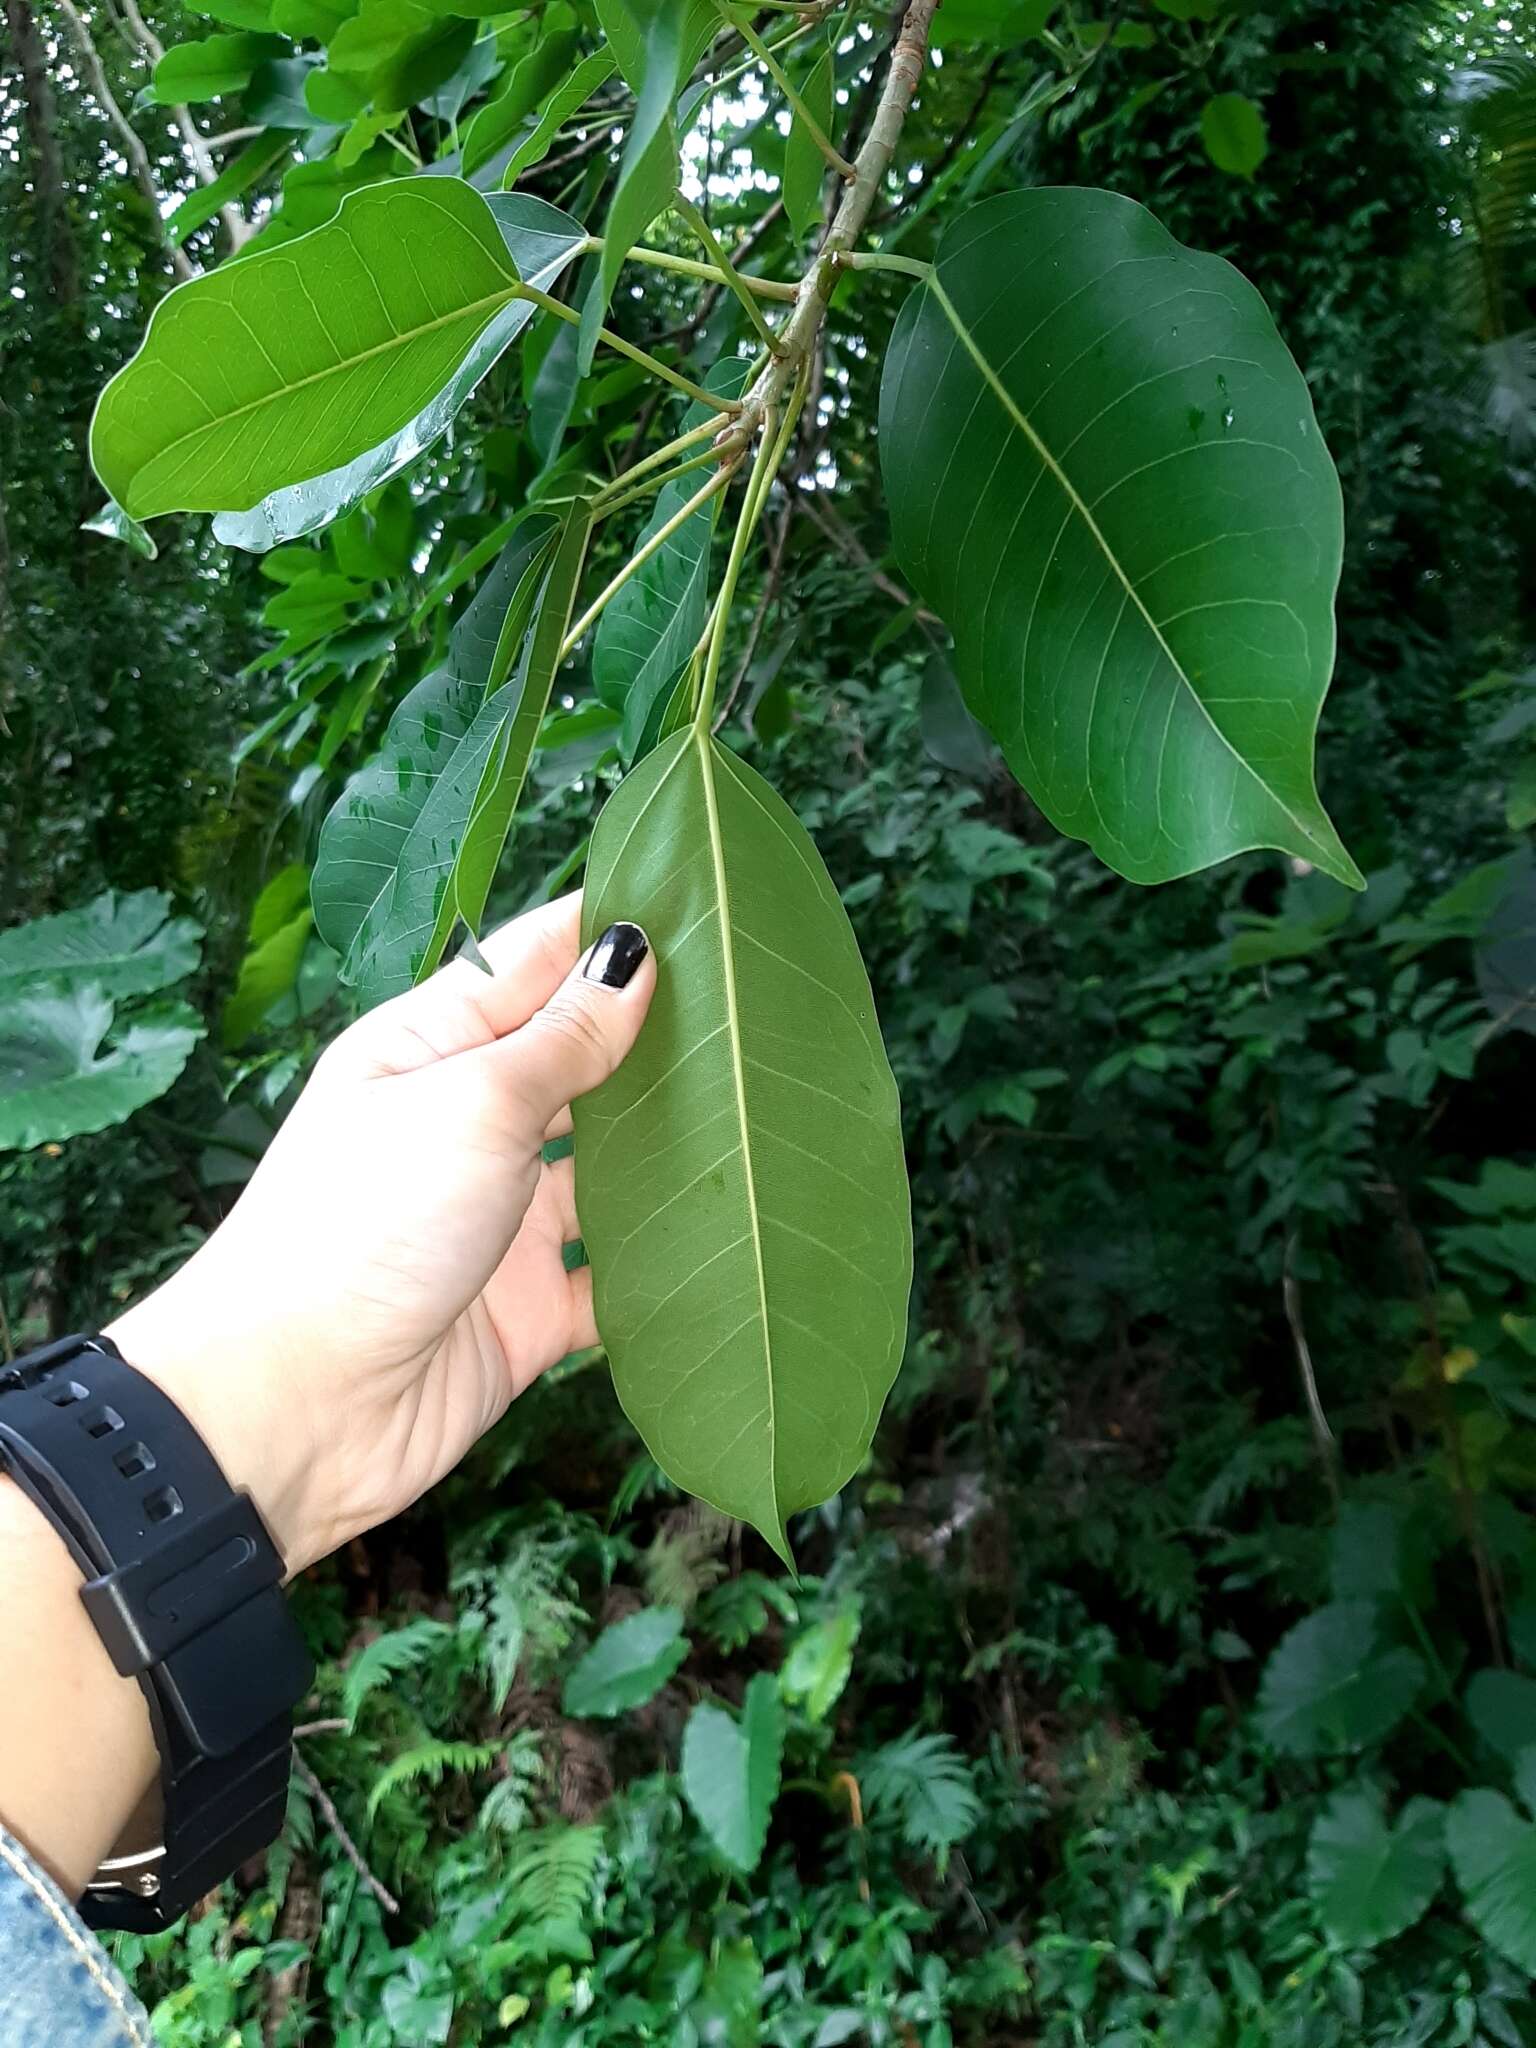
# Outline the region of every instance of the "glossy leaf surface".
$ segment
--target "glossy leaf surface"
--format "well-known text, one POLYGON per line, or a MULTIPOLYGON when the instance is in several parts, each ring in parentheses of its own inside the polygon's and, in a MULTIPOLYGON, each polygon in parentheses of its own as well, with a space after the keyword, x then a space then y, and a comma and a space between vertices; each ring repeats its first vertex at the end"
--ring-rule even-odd
POLYGON ((1252 847, 1278 847, 1356 885, 1360 876, 1316 798, 1312 762, 1315 727, 1332 668, 1342 521, 1340 490, 1303 381, 1257 292, 1224 260, 1182 248, 1141 205, 1114 194, 1069 188, 1004 194, 965 213, 941 236, 933 275, 903 306, 884 369, 878 440, 898 555, 915 585, 951 625, 965 697, 1049 819, 1135 882, 1168 880, 1252 847))
POLYGON ((780 1783, 784 1717, 774 1676, 759 1672, 749 1683, 740 1719, 707 1700, 694 1709, 684 1733, 681 1761, 682 1786, 685 1798, 719 1854, 739 1872, 751 1871, 761 1858, 769 1819, 780 1783))
POLYGON ((911 1249, 899 1106, 856 942, 832 882, 795 815, 753 771, 691 725, 646 758, 609 801, 594 834, 583 908, 589 939, 618 916, 642 921, 659 956, 658 989, 637 1047, 612 1079, 575 1105, 578 1211, 594 1277, 597 1318, 623 1405, 667 1474, 723 1511, 752 1522, 787 1557, 786 1518, 834 1494, 859 1466, 904 1350, 911 1249))
MULTIPOLYGON (((321 524, 420 452, 446 425, 485 371, 532 315, 532 306, 516 297, 520 273, 513 242, 490 202, 460 180, 414 178, 374 186, 348 197, 332 222, 282 247, 255 255, 178 288, 158 307, 138 355, 107 385, 92 425, 92 460, 118 503, 135 519, 180 509, 262 514, 220 529, 235 544, 267 546, 321 524)), ((562 267, 581 231, 550 207, 506 197, 513 227, 537 234, 546 269, 562 267)))

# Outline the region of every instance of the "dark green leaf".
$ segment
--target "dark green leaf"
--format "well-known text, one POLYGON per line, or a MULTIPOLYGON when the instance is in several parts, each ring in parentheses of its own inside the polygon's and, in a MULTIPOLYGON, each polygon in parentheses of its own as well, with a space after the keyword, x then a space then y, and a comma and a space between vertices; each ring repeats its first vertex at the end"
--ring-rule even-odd
POLYGON ((613 73, 616 67, 611 50, 604 49, 583 58, 560 88, 553 93, 537 119, 530 116, 527 131, 514 150, 505 169, 504 182, 510 188, 524 172, 543 162, 560 128, 613 73))
POLYGON ((1135 201, 1100 191, 1039 189, 996 197, 965 214, 941 237, 933 276, 904 306, 885 366, 878 437, 898 554, 917 588, 950 622, 965 697, 1051 820, 1134 881, 1168 880, 1254 846, 1278 846, 1355 885, 1361 879, 1318 802, 1311 773, 1314 730, 1334 658, 1333 598, 1341 549, 1341 494, 1305 386, 1254 289, 1220 258, 1187 252, 1135 201), (1251 508, 1234 531, 1234 505, 1251 508))
POLYGON ((476 115, 465 134, 462 147, 463 169, 467 176, 491 158, 534 113, 566 75, 579 45, 575 13, 560 0, 553 0, 542 17, 540 38, 532 50, 507 71, 501 89, 476 115))
POLYGON ((256 139, 229 162, 211 184, 193 190, 165 217, 164 234, 169 245, 177 245, 217 215, 221 208, 242 196, 249 188, 289 154, 290 142, 285 135, 256 139))
POLYGON ((451 883, 464 831, 518 686, 504 681, 529 614, 552 535, 548 522, 530 520, 515 537, 454 632, 448 663, 419 683, 396 709, 379 755, 351 781, 322 827, 312 890, 317 931, 342 958, 342 974, 371 1004, 401 991, 438 965, 457 916, 451 883))
POLYGON ((944 766, 974 782, 983 783, 1000 767, 999 753, 989 734, 970 712, 950 665, 942 656, 935 654, 925 663, 919 696, 919 726, 923 742, 929 753, 944 766))
POLYGON ((561 1710, 574 1717, 612 1717, 647 1703, 683 1663, 689 1647, 683 1632, 683 1615, 677 1608, 651 1607, 608 1627, 574 1667, 565 1682, 561 1710))
MULTIPOLYGON (((804 121, 796 113, 786 143, 782 188, 784 207, 797 236, 806 237, 823 219, 823 197, 829 164, 804 121)), ((834 51, 828 39, 799 88, 802 102, 824 136, 830 136, 834 106, 834 51)))
POLYGON ((1421 1660, 1406 1648, 1379 1648, 1380 1617, 1373 1602, 1341 1600, 1307 1617, 1282 1639, 1265 1668, 1256 1712, 1261 1735, 1277 1750, 1297 1756, 1318 1756, 1358 1750, 1385 1738, 1412 1707, 1426 1676, 1421 1660))
POLYGON ((1468 1718, 1483 1740, 1510 1764, 1522 1750, 1536 1745, 1536 1679, 1504 1670, 1486 1669, 1473 1674, 1465 1693, 1465 1708, 1468 1718))
POLYGON ((1311 1832, 1307 1858, 1309 1890, 1325 1932, 1332 1941, 1345 1948, 1374 1947, 1418 1923, 1440 1887, 1444 1868, 1444 1809, 1437 1801, 1421 1798, 1410 1800, 1394 1824, 1387 1820, 1382 1792, 1374 1782, 1364 1780, 1337 1790, 1319 1816, 1311 1832))
POLYGON ((1536 1829, 1499 1793, 1485 1789, 1464 1791, 1451 1807, 1445 1825, 1446 1846, 1469 1921, 1494 1949, 1528 1975, 1536 1976, 1536 1829))
POLYGON ((47 983, 54 991, 90 988, 110 997, 157 992, 190 974, 198 965, 202 933, 190 919, 170 917, 170 898, 158 890, 146 890, 124 895, 106 892, 81 908, 38 919, 0 932, 0 1003, 47 983))
POLYGON ((203 1029, 196 1013, 183 1003, 163 1007, 122 1028, 106 1051, 101 1048, 115 1021, 112 1001, 97 985, 78 983, 41 987, 10 997, 0 1009, 0 1152, 64 1140, 114 1126, 166 1091, 180 1074, 203 1029))
POLYGON ((787 1556, 787 1517, 832 1495, 859 1466, 903 1352, 910 1271, 910 1228, 897 1097, 856 944, 838 896, 808 836, 783 801, 744 764, 692 725, 645 759, 607 804, 594 834, 582 919, 589 940, 618 916, 644 924, 661 965, 657 993, 636 1049, 613 1078, 575 1105, 578 1211, 594 1277, 597 1318, 626 1411, 667 1475, 725 1512, 750 1521, 787 1556))

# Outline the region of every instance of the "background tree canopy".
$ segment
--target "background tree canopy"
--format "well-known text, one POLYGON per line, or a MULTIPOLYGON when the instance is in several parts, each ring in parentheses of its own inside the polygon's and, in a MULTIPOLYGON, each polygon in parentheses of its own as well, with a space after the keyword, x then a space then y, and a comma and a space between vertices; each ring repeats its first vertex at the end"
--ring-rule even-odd
MULTIPOLYGON (((814 839, 863 953, 901 1103, 916 1263, 904 1360, 867 1459, 825 1506, 788 1489, 705 1507, 640 1451, 600 1352, 548 1375, 436 1495, 301 1581, 295 1603, 322 1661, 283 1839, 166 1937, 117 1940, 168 2044, 914 2044, 1315 2048, 1536 2041, 1536 1122, 1526 1074, 1536 1015, 1536 682, 1525 571, 1536 535, 1536 50, 1524 1, 1323 6, 1312 0, 948 0, 858 247, 896 263, 839 274, 747 551, 729 549, 745 472, 712 495, 702 433, 655 497, 631 483, 654 450, 729 412, 844 188, 823 155, 867 140, 904 10, 872 5, 743 8, 350 0, 8 0, 0 77, 0 349, 0 1334, 8 1351, 97 1320, 169 1271, 230 1206, 321 1048, 350 1015, 476 927, 577 882, 603 802, 666 772, 701 687, 722 747, 711 801, 745 805, 763 775, 814 839), (928 265, 965 318, 1032 327, 1027 266, 970 255, 956 221, 1131 219, 1126 200, 1262 293, 1339 472, 1344 533, 1336 663, 1311 784, 1218 843, 1154 844, 1136 796, 1097 820, 1049 758, 1049 727, 1007 723, 974 569, 1018 590, 1007 496, 948 421, 933 294, 898 267, 928 265), (156 385, 188 305, 258 307, 274 268, 342 293, 353 260, 399 295, 450 217, 472 236, 455 304, 497 308, 448 360, 400 344, 402 296, 345 313, 416 410, 354 447, 377 392, 280 418, 254 355, 240 366, 270 475, 209 401, 190 470, 156 385), (389 792, 417 819, 426 731, 464 789, 450 897, 407 861, 361 904, 326 880, 327 853, 389 792), (737 588, 706 678, 688 666, 729 554, 737 588), (666 530, 592 632, 582 609, 666 530), (509 681, 506 620, 533 622, 509 681)), ((1122 548, 1187 516, 1142 477, 1122 548)), ((1165 432, 1243 436, 1216 397, 1165 432)), ((292 303, 274 299, 267 345, 299 344, 292 303)), ((1279 503, 1279 475, 1247 478, 1243 510, 1279 503)), ((616 883, 599 834, 588 884, 606 902, 616 883)))

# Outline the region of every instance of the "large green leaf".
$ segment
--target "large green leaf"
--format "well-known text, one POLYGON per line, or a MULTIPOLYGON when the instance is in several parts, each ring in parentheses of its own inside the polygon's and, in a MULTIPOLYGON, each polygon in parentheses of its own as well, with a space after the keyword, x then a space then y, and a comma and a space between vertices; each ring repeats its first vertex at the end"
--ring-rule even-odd
MULTIPOLYGON (((1463 1792, 1450 1808, 1445 1827, 1446 1846, 1469 1921, 1491 1945, 1527 1974, 1536 1976, 1536 1828, 1500 1794, 1485 1788, 1463 1792)), ((1536 1747, 1523 1753, 1516 1783, 1527 1810, 1536 1811, 1536 1747)))
POLYGON ((1256 1713, 1262 1735, 1279 1751, 1298 1756, 1314 1756, 1359 1750, 1386 1737, 1412 1706, 1425 1681, 1425 1668, 1416 1653, 1400 1647, 1380 1646, 1381 1614, 1373 1602, 1357 1600, 1334 1602, 1304 1619, 1281 1640, 1265 1668, 1256 1713))
MULTIPOLYGON (((797 236, 803 238, 821 223, 828 162, 803 119, 795 114, 786 141, 782 186, 784 209, 797 236)), ((800 85, 801 101, 824 135, 830 137, 834 114, 834 47, 831 38, 823 35, 819 54, 800 85)))
POLYGON ((578 43, 576 16, 563 0, 552 0, 541 19, 539 40, 516 64, 508 68, 499 91, 477 113, 463 136, 462 163, 466 176, 474 172, 508 142, 561 81, 570 68, 578 43))
POLYGON ((202 1030, 197 1014, 184 1004, 169 1005, 126 1026, 107 1050, 101 1049, 115 1019, 112 1001, 99 987, 88 985, 40 987, 0 1003, 0 1151, 32 1147, 106 1129, 164 1093, 180 1074, 202 1030))
POLYGON ((530 116, 524 133, 513 150, 504 173, 504 183, 510 187, 527 170, 542 162, 563 125, 613 73, 616 67, 611 51, 604 49, 583 58, 564 83, 551 95, 538 115, 530 116))
POLYGON ((671 1607, 650 1607, 606 1628, 567 1676, 561 1705, 566 1715, 611 1717, 647 1703, 675 1672, 688 1654, 681 1610, 671 1607))
POLYGON ((750 1873, 762 1856, 769 1817, 779 1788, 783 1738, 783 1713, 776 1682, 770 1673, 757 1673, 748 1685, 740 1720, 710 1701, 696 1706, 685 1729, 681 1757, 681 1782, 685 1798, 721 1856, 738 1871, 750 1873))
POLYGON ((1523 1750, 1536 1744, 1536 1679, 1506 1670, 1486 1669, 1475 1673, 1466 1687, 1465 1708, 1469 1720, 1486 1743, 1511 1763, 1523 1750))
MULTIPOLYGON (((395 711, 379 755, 351 781, 322 827, 312 891, 317 930, 343 958, 341 972, 371 1004, 403 990, 437 966, 461 910, 455 876, 462 846, 493 767, 501 767, 500 788, 514 758, 514 740, 525 743, 538 723, 531 701, 541 688, 546 702, 553 667, 547 652, 551 620, 569 609, 569 588, 556 598, 549 563, 553 527, 543 519, 528 521, 515 536, 454 633, 447 663, 416 686, 395 711), (518 673, 505 680, 537 599, 541 617, 518 673), (532 647, 541 645, 539 676, 533 674, 532 647)), ((484 855, 488 834, 476 842, 484 855)), ((479 871, 488 887, 489 867, 479 871)))
POLYGON ((1330 1939, 1347 1948, 1373 1947, 1396 1936, 1423 1917, 1439 1888, 1444 1870, 1444 1807, 1426 1797, 1410 1800, 1395 1823, 1388 1823, 1381 1788, 1367 1779, 1336 1791, 1314 1824, 1308 1846, 1308 1885, 1320 1920, 1330 1939))
POLYGON ((196 103, 238 92, 250 79, 258 64, 286 53, 289 45, 280 37, 249 32, 209 36, 172 47, 157 61, 147 97, 160 105, 196 103))
POLYGON ((135 519, 179 509, 248 513, 218 531, 235 545, 266 546, 319 526, 420 453, 445 427, 484 373, 531 317, 531 302, 519 298, 519 235, 537 242, 535 264, 556 275, 582 237, 578 226, 556 210, 510 194, 492 202, 458 179, 412 178, 371 186, 344 199, 334 219, 307 235, 182 285, 157 307, 139 354, 106 386, 91 428, 92 459, 116 501, 135 519))
POLYGON ((1257 292, 1224 260, 1184 249, 1134 200, 1100 191, 1043 189, 999 196, 966 212, 941 237, 931 278, 904 305, 884 368, 878 439, 898 555, 915 586, 951 624, 964 694, 1048 818, 1135 882, 1168 880, 1252 847, 1279 847, 1354 885, 1361 878, 1317 800, 1312 764, 1315 729, 1334 660, 1333 600, 1343 540, 1340 490, 1305 385, 1257 292))
POLYGON ((667 1474, 723 1511, 751 1522, 787 1558, 786 1517, 832 1496, 859 1466, 902 1355, 912 1258, 898 1100, 851 926, 812 842, 784 802, 751 770, 692 724, 650 755, 622 784, 598 820, 589 860, 583 921, 589 939, 617 917, 641 921, 658 953, 658 988, 637 1047, 613 1078, 575 1105, 578 1209, 594 1276, 597 1316, 622 1404, 667 1474))
POLYGON ((170 898, 162 892, 148 889, 124 895, 108 892, 77 909, 41 918, 0 933, 0 1006, 45 980, 54 988, 74 990, 88 985, 109 996, 152 993, 190 974, 198 964, 202 933, 190 919, 170 917, 170 898))

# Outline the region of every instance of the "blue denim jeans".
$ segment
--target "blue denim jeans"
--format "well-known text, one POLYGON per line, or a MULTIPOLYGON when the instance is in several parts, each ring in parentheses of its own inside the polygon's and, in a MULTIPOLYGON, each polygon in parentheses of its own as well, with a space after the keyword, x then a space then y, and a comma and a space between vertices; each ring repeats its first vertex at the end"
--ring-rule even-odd
POLYGON ((97 1940, 59 1890, 16 1839, 0 1827, 0 2048, 154 2048, 147 2014, 97 1940))

